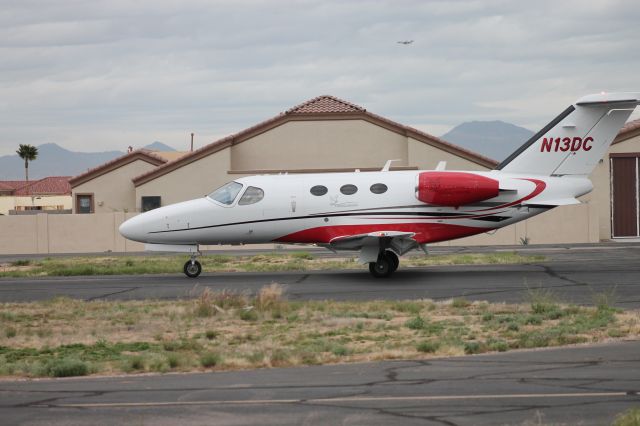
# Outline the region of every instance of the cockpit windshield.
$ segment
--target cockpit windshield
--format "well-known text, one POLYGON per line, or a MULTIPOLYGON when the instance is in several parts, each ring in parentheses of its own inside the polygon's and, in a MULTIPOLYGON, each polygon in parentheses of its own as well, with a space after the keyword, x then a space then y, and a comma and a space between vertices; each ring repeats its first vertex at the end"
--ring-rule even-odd
POLYGON ((213 200, 226 205, 231 205, 241 190, 243 185, 237 182, 232 181, 226 184, 212 192, 208 197, 213 200))

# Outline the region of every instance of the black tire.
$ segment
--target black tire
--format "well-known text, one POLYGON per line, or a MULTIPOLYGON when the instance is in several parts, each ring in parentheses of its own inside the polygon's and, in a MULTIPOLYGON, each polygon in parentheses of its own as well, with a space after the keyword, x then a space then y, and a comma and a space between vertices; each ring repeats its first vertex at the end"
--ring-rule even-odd
POLYGON ((381 278, 388 277, 392 272, 392 265, 391 261, 388 256, 380 255, 377 262, 369 262, 369 270, 372 275, 377 278, 381 278))
POLYGON ((395 272, 398 269, 400 261, 398 256, 394 251, 390 250, 386 250, 385 253, 385 257, 386 257, 390 260, 391 266, 391 272, 395 272))
POLYGON ((193 262, 190 260, 185 263, 183 270, 186 276, 190 278, 194 278, 198 277, 201 273, 202 272, 202 268, 201 264, 197 261, 193 261, 193 262))

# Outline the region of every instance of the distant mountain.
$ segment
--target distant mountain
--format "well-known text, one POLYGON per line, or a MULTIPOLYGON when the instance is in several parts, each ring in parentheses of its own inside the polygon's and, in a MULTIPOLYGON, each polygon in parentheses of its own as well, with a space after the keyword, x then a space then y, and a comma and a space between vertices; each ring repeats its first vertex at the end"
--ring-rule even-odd
MULTIPOLYGON (((43 178, 49 176, 74 176, 84 172, 88 169, 92 168, 125 154, 121 151, 89 152, 76 152, 65 149, 54 143, 38 145, 38 156, 36 160, 29 163, 29 180, 43 178)), ((0 180, 19 180, 24 179, 24 161, 17 155, 0 156, 0 180)), ((143 148, 158 151, 175 151, 175 149, 160 142, 155 142, 143 148)))
POLYGON ((154 142, 148 145, 144 146, 144 148, 155 151, 168 152, 172 152, 176 151, 176 149, 161 142, 157 141, 154 142))
POLYGON ((455 127, 447 133, 440 137, 445 140, 483 155, 501 162, 534 134, 531 130, 501 121, 473 121, 463 123, 455 127))

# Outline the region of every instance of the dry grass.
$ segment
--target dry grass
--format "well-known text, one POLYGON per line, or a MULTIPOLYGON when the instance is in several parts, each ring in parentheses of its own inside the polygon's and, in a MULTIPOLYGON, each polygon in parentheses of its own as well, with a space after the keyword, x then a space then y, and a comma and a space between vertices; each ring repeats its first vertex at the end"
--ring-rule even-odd
MULTIPOLYGON (((118 256, 62 257, 17 261, 9 263, 0 263, 0 277, 57 276, 137 274, 168 273, 180 273, 187 258, 183 256, 118 256)), ((303 252, 288 254, 271 253, 252 256, 237 256, 209 255, 199 258, 205 272, 259 272, 343 269, 365 269, 365 266, 358 263, 355 258, 314 258, 311 254, 303 252)), ((521 255, 517 253, 502 252, 498 253, 488 253, 418 256, 406 256, 402 258, 402 267, 414 267, 440 265, 492 264, 513 264, 539 262, 545 260, 545 256, 529 255, 521 255)))
POLYGON ((193 298, 177 301, 89 302, 60 298, 45 302, 0 304, 0 375, 37 376, 79 371, 85 374, 154 371, 190 371, 206 369, 236 369, 456 355, 601 341, 613 338, 636 337, 640 334, 640 317, 637 311, 618 311, 607 305, 589 308, 549 303, 536 299, 525 305, 492 304, 462 300, 435 302, 430 300, 347 302, 323 301, 296 302, 287 300, 283 286, 272 284, 253 294, 210 290, 194 291, 193 298))

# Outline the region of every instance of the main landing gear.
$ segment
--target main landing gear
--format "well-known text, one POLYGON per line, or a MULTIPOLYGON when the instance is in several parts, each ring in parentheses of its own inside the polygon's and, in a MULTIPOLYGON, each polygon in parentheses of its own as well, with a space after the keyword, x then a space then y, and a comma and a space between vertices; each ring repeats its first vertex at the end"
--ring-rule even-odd
POLYGON ((187 261, 184 265, 183 271, 187 277, 191 278, 195 278, 200 275, 202 271, 202 267, 200 263, 196 259, 197 254, 192 254, 191 259, 187 261))
POLYGON ((376 262, 369 262, 369 270, 372 275, 377 278, 387 277, 397 270, 399 263, 399 259, 396 253, 391 250, 385 250, 379 254, 376 262))

